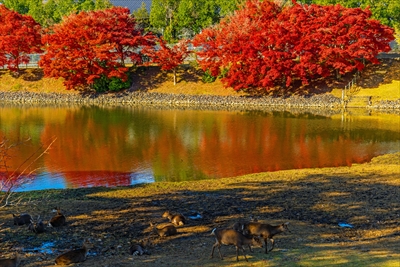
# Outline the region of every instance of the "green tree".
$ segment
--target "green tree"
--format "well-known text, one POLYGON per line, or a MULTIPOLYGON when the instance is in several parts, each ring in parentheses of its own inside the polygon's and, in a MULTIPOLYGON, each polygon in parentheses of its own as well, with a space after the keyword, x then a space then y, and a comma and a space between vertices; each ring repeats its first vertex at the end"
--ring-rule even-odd
POLYGON ((0 0, 0 3, 5 5, 4 6, 11 10, 13 10, 19 13, 20 14, 27 14, 29 10, 29 0, 0 0))
POLYGON ((244 0, 215 0, 216 3, 219 8, 219 13, 220 17, 225 17, 225 16, 230 14, 237 10, 239 6, 243 4, 246 1, 244 0))
POLYGON ((136 22, 138 26, 139 27, 145 31, 148 31, 150 27, 150 15, 144 2, 142 2, 141 7, 136 10, 135 9, 132 13, 136 20, 136 22))
POLYGON ((29 7, 28 15, 32 16, 35 21, 42 25, 43 25, 42 23, 44 20, 44 14, 42 0, 29 0, 28 3, 29 4, 28 9, 29 7))
POLYGON ((94 10, 101 10, 109 8, 111 8, 113 5, 110 0, 95 0, 95 5, 94 10))
POLYGON ((213 25, 219 21, 219 8, 214 0, 181 0, 178 7, 176 19, 177 25, 179 32, 182 37, 187 38, 191 37, 198 33, 204 28, 213 25))
POLYGON ((177 9, 179 5, 180 0, 153 0, 150 13, 150 23, 153 28, 158 32, 162 34, 167 41, 170 42, 177 38, 177 25, 175 24, 174 17, 176 15, 177 9))

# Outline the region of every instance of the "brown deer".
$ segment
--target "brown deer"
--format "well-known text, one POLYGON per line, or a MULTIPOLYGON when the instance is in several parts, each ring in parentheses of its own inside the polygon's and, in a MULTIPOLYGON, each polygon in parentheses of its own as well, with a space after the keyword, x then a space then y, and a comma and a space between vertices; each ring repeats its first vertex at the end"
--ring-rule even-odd
POLYGON ((167 211, 161 216, 164 218, 168 218, 170 222, 177 226, 181 226, 185 224, 186 224, 186 219, 182 214, 176 213, 174 214, 169 211, 167 211))
POLYGON ((249 222, 258 222, 258 219, 256 218, 252 215, 251 214, 250 219, 248 222, 244 222, 243 220, 240 220, 233 225, 232 228, 237 231, 242 233, 243 229, 243 225, 244 225, 249 222))
POLYGON ((0 266, 3 267, 18 267, 21 261, 21 258, 19 254, 17 253, 16 252, 14 258, 0 259, 0 266))
POLYGON ((177 231, 174 225, 167 225, 160 228, 158 228, 151 222, 150 221, 150 226, 152 227, 154 232, 156 233, 161 237, 165 237, 175 235, 177 234, 177 231))
POLYGON ((274 247, 274 242, 275 244, 273 237, 276 235, 286 231, 291 232, 288 228, 288 222, 278 225, 274 226, 257 222, 250 222, 242 225, 242 233, 245 235, 261 237, 264 239, 265 249, 265 253, 268 253, 268 243, 267 244, 268 239, 270 239, 272 244, 272 246, 270 250, 269 251, 272 251, 274 247))
POLYGON ((236 246, 236 260, 239 261, 238 254, 240 249, 242 249, 245 260, 248 261, 243 246, 246 245, 251 245, 255 246, 262 247, 262 243, 260 239, 256 237, 252 238, 248 238, 241 233, 233 229, 220 229, 214 228, 212 232, 215 236, 216 242, 213 246, 211 256, 212 259, 215 247, 217 247, 221 260, 223 259, 220 249, 221 245, 232 245, 236 246))
POLYGON ((17 216, 18 215, 11 214, 13 215, 14 225, 23 225, 30 224, 31 220, 32 220, 32 216, 26 213, 24 213, 17 216))
POLYGON ((81 248, 68 251, 58 256, 55 260, 56 265, 68 265, 74 263, 82 262, 86 260, 87 253, 93 246, 93 245, 90 241, 86 239, 83 244, 81 248))
MULTIPOLYGON (((237 222, 231 227, 235 230, 243 234, 243 227, 247 222, 240 221, 238 222, 237 222)), ((250 218, 250 222, 258 222, 258 220, 256 217, 255 219, 253 215, 251 215, 250 218)), ((248 246, 250 251, 253 252, 253 251, 250 244, 248 246)), ((246 237, 250 238, 253 236, 247 236, 246 237)))
POLYGON ((56 208, 57 212, 57 214, 51 218, 48 224, 48 226, 55 227, 59 227, 65 225, 66 221, 66 217, 62 214, 60 208, 56 208))
POLYGON ((36 221, 32 220, 28 227, 29 230, 37 234, 45 232, 45 226, 43 222, 40 218, 40 216, 38 216, 38 219, 36 221))

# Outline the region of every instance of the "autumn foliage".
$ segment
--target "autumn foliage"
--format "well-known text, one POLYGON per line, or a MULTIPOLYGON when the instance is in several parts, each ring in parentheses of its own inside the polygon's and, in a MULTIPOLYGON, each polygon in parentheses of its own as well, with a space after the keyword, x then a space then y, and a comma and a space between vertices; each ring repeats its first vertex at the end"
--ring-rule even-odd
POLYGON ((172 46, 168 46, 167 42, 162 38, 158 38, 157 43, 160 45, 157 47, 148 47, 142 51, 143 53, 150 58, 150 64, 156 64, 160 66, 162 70, 173 70, 174 74, 174 86, 176 83, 176 67, 183 63, 184 59, 188 56, 190 52, 188 48, 189 40, 182 40, 176 44, 172 46))
POLYGON ((46 77, 64 78, 64 83, 67 89, 70 89, 82 87, 93 86, 102 81, 112 81, 116 79, 125 82, 128 78, 127 73, 128 69, 125 65, 126 58, 130 58, 134 63, 141 63, 141 56, 137 50, 140 46, 154 45, 153 38, 155 37, 151 34, 143 35, 141 31, 135 29, 136 23, 134 18, 130 16, 129 9, 118 7, 96 11, 82 12, 68 16, 59 24, 53 26, 43 38, 43 43, 46 47, 46 53, 41 57, 40 64, 44 71, 46 77))
POLYGON ((28 54, 33 53, 41 53, 41 27, 30 15, 22 15, 14 11, 7 9, 4 5, 0 5, 0 66, 6 65, 8 69, 15 71, 19 70, 18 64, 27 64, 30 60, 28 54))
POLYGON ((248 88, 263 88, 270 89, 277 85, 283 85, 290 86, 294 80, 301 80, 303 84, 307 84, 312 79, 350 72, 356 69, 362 70, 366 62, 378 63, 376 57, 378 53, 390 50, 389 42, 394 39, 392 29, 370 18, 372 14, 368 9, 364 10, 357 8, 345 8, 339 5, 322 6, 318 5, 302 5, 295 2, 292 6, 282 7, 271 1, 250 0, 245 3, 244 7, 222 21, 219 25, 206 29, 195 37, 193 44, 202 48, 198 53, 199 63, 204 70, 209 70, 213 76, 219 75, 223 69, 228 71, 223 79, 226 86, 232 87, 236 90, 248 88))

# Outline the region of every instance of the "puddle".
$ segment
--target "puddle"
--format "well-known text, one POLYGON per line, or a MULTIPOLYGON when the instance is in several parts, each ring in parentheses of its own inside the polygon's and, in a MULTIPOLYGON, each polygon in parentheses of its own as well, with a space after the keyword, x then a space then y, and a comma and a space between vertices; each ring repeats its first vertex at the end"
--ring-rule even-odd
POLYGON ((44 242, 41 247, 30 248, 26 248, 22 251, 29 252, 42 253, 49 254, 53 254, 53 250, 54 244, 53 242, 44 242))
POLYGON ((197 214, 190 216, 188 216, 189 218, 193 220, 202 219, 202 216, 201 215, 197 213, 197 214))
MULTIPOLYGON (((24 252, 35 253, 50 254, 54 254, 55 250, 54 247, 55 246, 54 242, 48 242, 44 242, 41 247, 28 248, 24 248, 23 250, 24 252)), ((97 256, 98 254, 97 252, 89 250, 87 254, 89 256, 97 256)))

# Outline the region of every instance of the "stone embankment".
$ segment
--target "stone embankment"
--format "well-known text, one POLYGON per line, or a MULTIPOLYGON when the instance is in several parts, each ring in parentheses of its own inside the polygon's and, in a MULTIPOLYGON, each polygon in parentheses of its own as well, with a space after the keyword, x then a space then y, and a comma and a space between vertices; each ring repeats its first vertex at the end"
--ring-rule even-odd
MULTIPOLYGON (((341 99, 329 94, 309 96, 273 97, 226 96, 204 95, 166 94, 162 93, 140 92, 129 92, 110 94, 74 94, 52 93, 16 92, 0 92, 0 102, 24 104, 54 104, 58 105, 67 104, 94 105, 121 106, 145 106, 165 108, 179 108, 225 110, 259 110, 275 108, 311 109, 329 109, 333 110, 343 108, 341 99)), ((400 100, 396 101, 383 101, 375 103, 368 107, 376 109, 381 109, 400 110, 400 100)))

